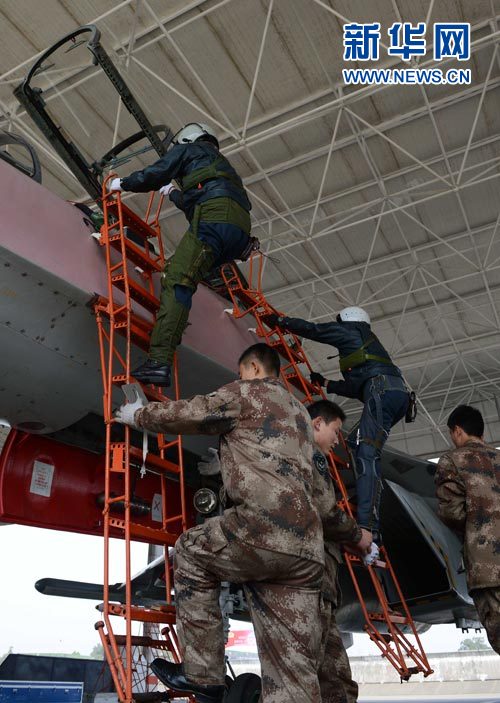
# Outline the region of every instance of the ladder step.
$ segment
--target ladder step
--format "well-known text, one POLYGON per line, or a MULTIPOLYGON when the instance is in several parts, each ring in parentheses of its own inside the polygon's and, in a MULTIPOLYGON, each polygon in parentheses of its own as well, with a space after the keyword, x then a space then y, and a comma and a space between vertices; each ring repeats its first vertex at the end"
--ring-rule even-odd
POLYGON ((302 377, 303 382, 297 374, 293 374, 289 376, 286 376, 288 382, 304 394, 304 389, 306 389, 311 396, 317 395, 317 390, 309 381, 302 377))
MULTIPOLYGON (((131 642, 132 646, 149 647, 159 649, 168 649, 168 644, 167 640, 160 640, 154 639, 148 636, 137 636, 131 635, 131 642)), ((114 640, 118 646, 125 646, 127 639, 125 635, 120 635, 114 634, 114 640)), ((137 703, 137 694, 136 692, 134 699, 137 703)), ((111 639, 108 633, 107 637, 108 641, 111 639)))
POLYGON ((303 363, 304 359, 303 355, 299 354, 296 350, 286 345, 281 339, 276 340, 268 342, 270 346, 274 348, 274 349, 288 360, 291 356, 296 364, 303 363))
POLYGON ((262 295, 259 300, 259 298, 255 291, 245 290, 241 290, 243 291, 238 291, 238 297, 245 307, 255 307, 256 309, 262 299, 262 295))
MULTIPOLYGON (((131 311, 131 325, 149 334, 151 331, 153 326, 152 322, 149 321, 137 314, 131 311)), ((116 320, 118 323, 123 322, 127 323, 127 314, 125 309, 124 311, 118 314, 116 320)))
MULTIPOLYGON (((175 624, 176 620, 175 607, 166 605, 157 610, 156 609, 144 608, 136 606, 131 606, 131 619, 135 621, 143 622, 158 623, 175 624)), ((109 603, 109 610, 110 614, 119 616, 126 617, 126 609, 124 605, 109 603)))
MULTIPOLYGON (((154 259, 148 256, 147 252, 128 238, 124 236, 124 240, 127 256, 130 261, 145 271, 161 272, 163 269, 163 265, 159 259, 154 259)), ((111 247, 121 253, 121 244, 122 238, 120 233, 114 234, 109 237, 109 243, 111 247)))
MULTIPOLYGON (((168 460, 151 453, 148 453, 146 457, 146 466, 154 469, 163 473, 178 475, 180 474, 180 467, 176 464, 168 460)), ((142 449, 137 447, 131 446, 129 450, 130 456, 142 461, 143 455, 142 449)))
MULTIPOLYGON (((141 384, 144 392, 146 396, 149 401, 158 402, 164 402, 169 400, 168 396, 165 396, 159 389, 159 387, 153 387, 149 385, 145 385, 141 384)), ((125 384, 135 382, 137 382, 132 375, 128 381, 126 374, 117 374, 112 377, 112 381, 114 385, 120 387, 125 384)))
MULTIPOLYGON (((152 322, 149 322, 137 314, 132 312, 130 318, 130 328, 131 340, 134 345, 147 352, 149 351, 150 334, 153 327, 152 322)), ((117 316, 116 325, 118 331, 122 336, 126 336, 127 332, 127 315, 125 310, 117 316), (125 325, 119 328, 118 325, 125 325)))
MULTIPOLYGON (((176 475, 180 475, 180 466, 153 453, 147 453, 145 462, 146 466, 162 473, 176 475)), ((113 442, 110 446, 112 453, 114 470, 124 470, 127 445, 125 442, 113 442)), ((128 447, 129 457, 135 459, 142 464, 143 458, 143 449, 132 445, 128 447)))
MULTIPOLYGON (((177 539, 177 535, 173 534, 161 529, 157 529, 134 523, 130 523, 129 526, 130 534, 132 539, 139 538, 148 542, 147 543, 168 546, 173 546, 177 539)), ((109 527, 125 530, 125 520, 113 517, 109 519, 109 527)))
MULTIPOLYGON (((121 203, 122 217, 122 222, 124 227, 129 227, 135 235, 145 240, 151 238, 157 238, 158 236, 157 232, 149 225, 145 222, 124 203, 121 203)), ((118 206, 118 201, 110 201, 108 205, 108 211, 118 218, 119 209, 118 206)))
POLYGON ((370 613, 369 616, 370 620, 378 622, 390 622, 394 624, 407 624, 407 619, 405 616, 395 613, 389 613, 387 619, 383 613, 370 613))
MULTIPOLYGON (((150 351, 149 350, 150 335, 143 330, 132 325, 131 326, 131 343, 146 352, 150 351)), ((126 336, 126 332, 125 330, 124 336, 126 336)))
MULTIPOLYGON (((130 296, 133 299, 150 312, 154 313, 158 310, 159 302, 157 298, 138 283, 131 278, 129 278, 128 283, 130 296)), ((125 292, 125 274, 119 274, 111 277, 113 285, 123 292, 125 292)))
MULTIPOLYGON (((136 323, 135 321, 131 320, 130 329, 131 340, 132 344, 147 352, 149 351, 150 331, 144 329, 142 325, 136 323)), ((119 334, 126 337, 127 333, 127 323, 115 323, 115 327, 119 334)), ((152 325, 150 325, 150 329, 152 329, 152 325)))
MULTIPOLYGON (((134 345, 146 351, 149 351, 149 340, 151 331, 153 327, 153 323, 146 320, 132 311, 130 316, 131 324, 131 338, 134 345)), ((121 335, 126 336, 127 330, 127 312, 124 310, 115 315, 115 328, 121 335)), ((109 307, 109 303, 105 298, 99 297, 99 312, 108 319, 110 318, 109 307)))
MULTIPOLYGON (((158 472, 165 474, 173 474, 176 476, 180 474, 180 469, 179 465, 167 459, 163 459, 156 454, 149 452, 146 456, 146 467, 153 469, 158 472)), ((121 473, 125 471, 127 448, 126 442, 112 442, 110 446, 112 454, 112 466, 111 470, 117 472, 121 473)), ((134 459, 142 465, 142 448, 132 446, 128 449, 129 459, 134 459)))

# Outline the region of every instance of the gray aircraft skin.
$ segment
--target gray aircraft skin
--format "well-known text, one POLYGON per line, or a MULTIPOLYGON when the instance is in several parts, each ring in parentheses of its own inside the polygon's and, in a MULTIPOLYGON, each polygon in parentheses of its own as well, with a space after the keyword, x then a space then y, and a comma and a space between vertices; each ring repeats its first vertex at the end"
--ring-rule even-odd
MULTIPOLYGON (((104 433, 102 422, 102 391, 96 325, 90 304, 96 294, 107 296, 105 255, 95 236, 94 227, 81 210, 63 200, 0 159, 0 187, 4 201, 0 218, 0 341, 2 352, 0 376, 0 417, 19 430, 56 438, 92 451, 96 451, 96 431, 104 433)), ((466 586, 459 541, 436 517, 433 476, 435 465, 386 448, 381 462, 386 485, 382 507, 384 540, 414 619, 425 629, 432 624, 455 622, 458 626, 479 626, 466 586)), ((237 358, 243 349, 256 341, 249 319, 236 320, 226 312, 229 303, 203 285, 195 296, 189 325, 179 352, 182 397, 209 392, 236 377, 237 358)), ((155 561, 133 579, 135 603, 159 602, 164 596, 161 560, 155 561)), ((339 626, 346 632, 363 631, 364 621, 347 572, 341 571, 343 602, 338 615, 339 626)), ((47 578, 37 582, 37 588, 43 593, 101 600, 103 586, 47 578)), ((190 437, 185 445, 196 457, 214 443, 213 438, 190 437)), ((111 596, 120 601, 124 595, 124 584, 115 584, 111 596)), ((243 601, 232 616, 248 618, 243 601)), ((361 575, 370 605, 368 577, 361 575)), ((344 476, 349 489, 353 487, 352 474, 344 476)), ((397 595, 389 591, 390 600, 397 605, 397 595)), ((116 389, 116 406, 121 402, 120 389, 116 389)), ((133 364, 144 354, 137 350, 133 364)))
MULTIPOLYGON (((96 323, 91 304, 96 295, 108 296, 104 247, 99 246, 94 227, 81 210, 64 201, 5 162, 0 160, 0 185, 3 201, 0 223, 0 320, 2 359, 0 375, 0 417, 14 427, 31 432, 49 434, 74 425, 90 414, 102 415, 102 388, 96 323)), ((194 299, 190 320, 179 355, 181 393, 183 397, 207 392, 236 378, 238 353, 257 340, 246 320, 236 320, 226 313, 229 303, 205 287, 201 287, 194 299)), ((136 303, 135 310, 148 320, 152 316, 136 303)), ((136 349, 131 364, 136 364, 144 353, 136 349)), ((124 399, 118 388, 115 397, 116 406, 124 399)), ((198 439, 191 445, 202 449, 204 442, 198 439)))

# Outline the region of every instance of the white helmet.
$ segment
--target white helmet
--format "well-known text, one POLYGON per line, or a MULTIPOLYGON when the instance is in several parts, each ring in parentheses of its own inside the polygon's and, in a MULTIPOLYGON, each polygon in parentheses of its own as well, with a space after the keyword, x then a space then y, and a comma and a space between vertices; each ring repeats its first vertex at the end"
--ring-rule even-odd
POLYGON ((216 135, 212 127, 204 123, 192 122, 194 123, 188 123, 175 134, 172 140, 174 143, 179 144, 193 143, 200 137, 204 135, 209 135, 217 139, 216 135))
POLYGON ((355 322, 365 322, 370 324, 370 318, 367 312, 363 309, 359 307, 353 306, 351 307, 347 307, 341 310, 338 317, 344 322, 350 321, 355 322))

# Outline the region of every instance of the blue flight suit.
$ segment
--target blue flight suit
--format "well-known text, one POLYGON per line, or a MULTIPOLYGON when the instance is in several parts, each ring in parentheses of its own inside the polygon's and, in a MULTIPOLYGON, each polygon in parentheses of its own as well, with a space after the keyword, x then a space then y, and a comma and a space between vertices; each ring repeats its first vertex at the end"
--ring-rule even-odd
POLYGON ((297 318, 281 317, 279 321, 280 326, 299 336, 336 347, 341 360, 364 347, 367 354, 377 357, 346 369, 342 373, 344 380, 327 382, 326 392, 357 399, 364 404, 359 426, 359 435, 348 440, 355 450, 357 483, 357 521, 359 525, 377 533, 381 527, 379 511, 382 487, 381 472, 381 453, 392 427, 405 416, 409 402, 409 393, 398 367, 393 364, 387 352, 366 322, 333 322, 316 324, 297 318))

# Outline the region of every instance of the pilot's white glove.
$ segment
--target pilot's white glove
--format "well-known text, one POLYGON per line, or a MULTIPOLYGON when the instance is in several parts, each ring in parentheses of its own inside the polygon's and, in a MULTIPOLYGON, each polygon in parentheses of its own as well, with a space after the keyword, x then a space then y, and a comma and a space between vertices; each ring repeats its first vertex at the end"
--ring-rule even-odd
POLYGON ((378 560, 380 556, 379 548, 375 542, 372 542, 369 553, 363 557, 364 564, 367 566, 373 566, 374 562, 378 560))
POLYGON ((209 448, 208 450, 209 454, 202 457, 197 466, 199 473, 204 476, 209 476, 219 474, 221 471, 220 458, 219 460, 218 450, 214 448, 209 448))
POLYGON ((172 190, 176 189, 175 183, 170 183, 163 186, 159 189, 160 194, 164 196, 168 196, 172 190))
POLYGON ((123 424, 129 425, 131 428, 139 429, 135 422, 134 418, 136 411, 144 406, 142 399, 138 399, 132 403, 126 403, 120 406, 116 412, 114 416, 117 421, 123 424))
POLYGON ((108 192, 118 191, 122 191, 121 183, 121 179, 119 178, 115 178, 108 182, 108 192))

